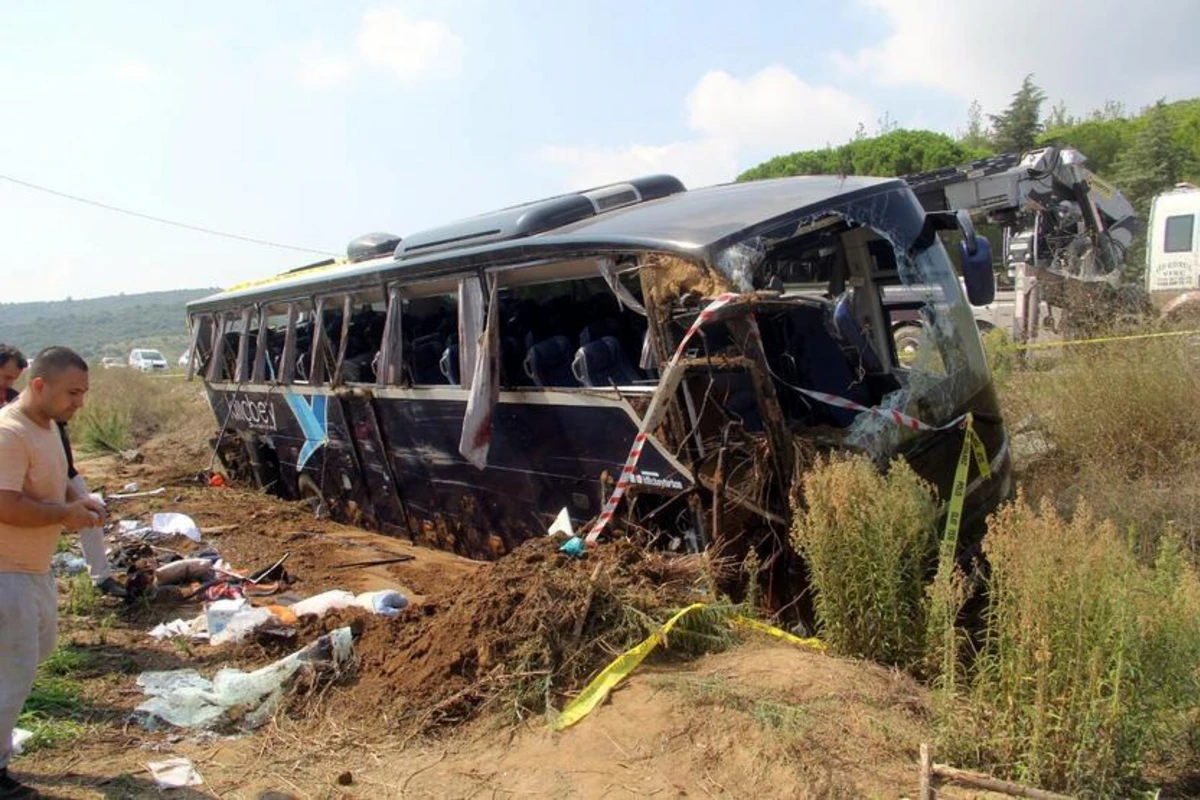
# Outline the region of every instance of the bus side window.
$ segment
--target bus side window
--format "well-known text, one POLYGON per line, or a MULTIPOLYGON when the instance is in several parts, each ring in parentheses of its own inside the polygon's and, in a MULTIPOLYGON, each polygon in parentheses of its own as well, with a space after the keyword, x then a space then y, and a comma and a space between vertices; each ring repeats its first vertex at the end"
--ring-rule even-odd
POLYGON ((221 382, 234 380, 240 335, 238 328, 240 324, 240 311, 230 311, 217 313, 213 331, 213 354, 207 368, 207 376, 210 381, 221 382))
POLYGON ((309 383, 312 360, 312 348, 314 336, 314 309, 307 307, 299 312, 297 320, 293 326, 295 343, 294 350, 289 367, 292 371, 292 381, 296 383, 305 384, 309 383))
MULTIPOLYGON (((502 387, 582 387, 604 388, 650 382, 650 376, 639 367, 647 332, 647 321, 640 315, 622 306, 601 277, 576 279, 502 288, 499 292, 502 387)), ((630 281, 627 286, 636 297, 640 292, 640 285, 630 281)))
POLYGON ((254 345, 255 353, 252 363, 252 381, 256 383, 268 382, 275 383, 283 381, 282 360, 288 325, 288 306, 265 307, 262 312, 261 322, 254 345))
POLYGON ((402 339, 404 343, 404 369, 412 386, 436 386, 459 385, 458 334, 458 299, 456 294, 439 294, 430 296, 402 298, 401 315, 402 339))
POLYGON ((195 374, 203 378, 208 375, 208 367, 211 361, 213 337, 212 331, 214 322, 212 316, 205 314, 196 316, 193 323, 197 328, 194 333, 195 351, 193 362, 195 369, 195 374))
POLYGON ((342 381, 348 383, 376 383, 388 306, 384 300, 357 297, 352 299, 352 309, 340 371, 342 381))

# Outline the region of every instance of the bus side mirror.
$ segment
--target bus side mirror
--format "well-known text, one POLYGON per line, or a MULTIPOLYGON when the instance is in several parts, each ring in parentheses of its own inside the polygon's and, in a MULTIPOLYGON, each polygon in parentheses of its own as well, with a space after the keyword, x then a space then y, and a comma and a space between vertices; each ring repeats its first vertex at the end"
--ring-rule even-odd
POLYGON ((995 295, 995 277, 992 265, 992 255, 990 245, 986 237, 977 235, 969 215, 965 210, 959 210, 955 217, 962 235, 959 248, 960 268, 964 279, 968 301, 975 306, 984 306, 993 302, 995 295))

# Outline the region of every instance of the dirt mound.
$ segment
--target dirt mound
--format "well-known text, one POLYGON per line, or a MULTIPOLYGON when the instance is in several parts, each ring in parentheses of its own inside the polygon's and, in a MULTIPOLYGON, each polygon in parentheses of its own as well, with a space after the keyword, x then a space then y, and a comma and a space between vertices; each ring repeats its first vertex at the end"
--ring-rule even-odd
MULTIPOLYGON (((772 798, 896 797, 916 795, 918 743, 932 738, 927 693, 904 674, 862 662, 848 661, 757 638, 747 644, 685 664, 643 666, 587 719, 561 733, 551 732, 540 718, 498 735, 490 720, 481 720, 467 729, 468 736, 428 743, 429 753, 409 754, 407 760, 368 769, 362 778, 387 786, 405 785, 404 797, 486 796, 585 797, 749 797, 772 798)), ((948 786, 938 791, 939 797, 984 797, 948 786)))
MULTIPOLYGON (((555 541, 531 540, 511 554, 454 583, 397 622, 371 619, 356 646, 361 660, 360 681, 352 701, 364 711, 392 710, 402 725, 424 728, 452 725, 469 719, 491 700, 505 695, 519 714, 540 712, 557 696, 577 689, 612 657, 643 638, 673 610, 706 597, 705 564, 699 557, 677 557, 647 552, 629 542, 619 541, 599 547, 580 561, 557 552, 555 541)), ((698 635, 689 643, 687 629, 680 632, 684 650, 702 651, 720 643, 721 637, 698 635)))

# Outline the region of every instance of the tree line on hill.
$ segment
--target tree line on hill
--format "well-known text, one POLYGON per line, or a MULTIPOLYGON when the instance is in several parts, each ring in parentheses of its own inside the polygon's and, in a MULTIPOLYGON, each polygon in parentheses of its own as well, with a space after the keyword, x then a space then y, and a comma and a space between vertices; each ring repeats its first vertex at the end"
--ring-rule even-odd
POLYGON ((0 342, 17 345, 28 357, 49 345, 68 345, 91 363, 106 357, 126 359, 131 349, 138 347, 159 349, 172 366, 189 344, 185 311, 185 303, 219 291, 211 288, 121 295, 90 299, 0 304, 0 342))
POLYGON ((742 173, 737 180, 743 181, 808 174, 897 176, 961 164, 999 153, 1018 152, 1050 144, 1074 147, 1087 157, 1089 168, 1119 187, 1144 219, 1154 195, 1181 182, 1200 183, 1200 97, 1168 103, 1162 99, 1136 113, 1129 113, 1121 103, 1110 102, 1077 118, 1061 102, 1045 111, 1046 95, 1029 74, 1012 97, 1008 107, 998 114, 986 114, 977 100, 970 105, 965 128, 956 137, 928 130, 901 129, 884 117, 875 136, 868 136, 861 124, 853 139, 845 144, 777 156, 742 173))

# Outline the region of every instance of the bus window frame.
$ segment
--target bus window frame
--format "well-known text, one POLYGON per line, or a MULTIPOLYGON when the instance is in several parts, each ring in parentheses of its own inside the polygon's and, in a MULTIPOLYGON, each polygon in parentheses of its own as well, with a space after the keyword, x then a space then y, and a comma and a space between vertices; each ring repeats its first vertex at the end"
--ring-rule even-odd
POLYGON ((239 339, 236 357, 234 365, 234 382, 239 384, 248 382, 251 376, 249 360, 250 354, 250 333, 253 320, 257 312, 257 304, 251 304, 242 309, 239 321, 240 325, 239 339))
POLYGON ((401 321, 402 292, 399 284, 391 283, 386 286, 385 291, 387 306, 384 329, 379 354, 379 363, 377 368, 375 385, 379 388, 402 385, 403 377, 403 337, 401 321))

